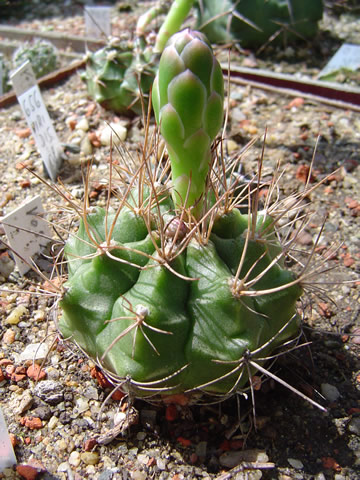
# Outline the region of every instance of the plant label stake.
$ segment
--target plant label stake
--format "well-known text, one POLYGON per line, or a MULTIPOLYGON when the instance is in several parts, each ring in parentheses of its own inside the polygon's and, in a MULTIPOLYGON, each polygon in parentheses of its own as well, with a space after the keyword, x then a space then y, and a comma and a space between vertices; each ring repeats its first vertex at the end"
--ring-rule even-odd
POLYGON ((97 39, 108 39, 111 35, 111 11, 112 7, 100 6, 96 6, 92 7, 85 7, 84 13, 85 23, 85 34, 86 38, 97 39))
POLYGON ((5 420, 1 408, 0 409, 0 473, 4 471, 5 468, 10 468, 18 462, 15 456, 14 452, 9 436, 5 420))
POLYGON ((3 226, 8 239, 9 244, 14 254, 17 266, 21 275, 23 275, 30 269, 33 262, 32 257, 41 251, 46 245, 51 237, 51 233, 48 224, 43 218, 44 212, 40 197, 37 196, 17 208, 2 219, 3 226))
POLYGON ((63 151, 52 122, 42 98, 41 93, 31 66, 30 62, 27 61, 11 74, 11 80, 19 103, 34 137, 37 148, 40 154, 47 172, 52 180, 55 181, 61 164, 61 159, 63 151))

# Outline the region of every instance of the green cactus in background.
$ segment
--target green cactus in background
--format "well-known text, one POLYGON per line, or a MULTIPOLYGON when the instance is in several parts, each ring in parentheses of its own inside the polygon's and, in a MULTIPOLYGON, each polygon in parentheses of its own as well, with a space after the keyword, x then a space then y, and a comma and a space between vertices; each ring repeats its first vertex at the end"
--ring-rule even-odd
POLYGON ((256 370, 254 365, 263 365, 265 357, 297 335, 299 326, 296 303, 302 293, 301 279, 284 267, 284 256, 288 252, 279 243, 276 224, 281 216, 269 207, 260 211, 257 206, 259 188, 248 186, 236 197, 237 182, 227 175, 228 167, 210 156, 209 147, 222 123, 223 80, 217 62, 207 41, 202 34, 187 29, 171 38, 162 55, 158 76, 154 88, 154 108, 171 157, 173 185, 168 182, 160 164, 153 170, 148 154, 134 173, 125 178, 123 172, 124 190, 114 209, 97 207, 91 212, 86 203, 78 231, 66 242, 65 251, 69 273, 60 304, 62 311, 59 327, 63 336, 75 342, 102 367, 114 383, 121 384, 122 389, 140 397, 199 391, 223 397, 244 388, 256 370), (240 213, 238 206, 244 203, 249 205, 247 214, 240 213), (182 177, 187 179, 187 187, 177 180, 182 177))
POLYGON ((9 74, 10 68, 9 70, 9 65, 4 56, 1 52, 0 54, 0 70, 1 74, 0 76, 0 80, 2 87, 2 93, 6 93, 11 87, 9 81, 9 74))
POLYGON ((244 47, 254 48, 265 44, 272 36, 289 41, 301 38, 311 38, 317 33, 317 22, 322 19, 323 9, 323 0, 225 0, 220 2, 215 0, 198 0, 198 26, 207 36, 212 43, 221 43, 238 42, 244 47))
POLYGON ((145 46, 144 38, 139 38, 135 44, 115 39, 102 49, 87 55, 86 69, 82 76, 83 80, 86 81, 89 95, 97 102, 105 108, 122 114, 131 113, 142 114, 142 106, 140 92, 144 92, 143 99, 145 105, 156 71, 158 61, 151 48, 145 46))
POLYGON ((50 42, 40 39, 33 42, 26 42, 17 49, 15 51, 12 58, 13 67, 14 69, 21 66, 25 61, 29 60, 31 64, 36 78, 39 78, 55 70, 58 62, 58 57, 57 50, 50 42))
POLYGON ((94 53, 88 52, 86 59, 86 69, 82 76, 87 85, 89 95, 105 108, 123 114, 142 114, 143 105, 147 109, 149 93, 158 67, 159 55, 169 37, 178 30, 188 14, 193 4, 193 0, 174 0, 168 13, 168 4, 162 3, 153 7, 138 19, 135 38, 133 42, 122 41, 115 38, 110 40, 109 44, 94 53), (166 17, 156 38, 155 44, 147 41, 145 34, 146 27, 155 17, 167 12, 166 17))

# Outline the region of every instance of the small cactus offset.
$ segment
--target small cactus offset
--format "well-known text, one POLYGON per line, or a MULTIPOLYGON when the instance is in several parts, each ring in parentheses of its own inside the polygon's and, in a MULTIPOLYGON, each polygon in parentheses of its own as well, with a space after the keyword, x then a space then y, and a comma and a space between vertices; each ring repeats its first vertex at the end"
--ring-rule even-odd
POLYGON ((36 78, 39 78, 55 70, 58 62, 58 56, 57 49, 49 42, 41 39, 33 42, 26 42, 15 51, 12 58, 14 68, 21 66, 25 61, 29 60, 30 62, 36 78))
POLYGON ((172 37, 163 52, 154 89, 154 107, 159 128, 165 139, 170 158, 172 182, 169 181, 169 164, 160 163, 154 167, 145 151, 143 162, 130 175, 129 166, 118 172, 124 184, 122 194, 116 198, 114 209, 108 208, 85 208, 77 233, 70 237, 65 247, 65 255, 68 265, 68 277, 60 304, 62 311, 59 327, 63 336, 79 345, 122 389, 140 397, 192 392, 196 398, 198 392, 225 397, 246 387, 270 354, 297 336, 299 329, 297 301, 302 294, 301 278, 285 268, 284 256, 289 252, 278 240, 277 222, 287 211, 266 206, 264 210, 257 208, 260 180, 241 189, 229 172, 235 169, 211 153, 210 146, 223 122, 223 80, 220 68, 207 41, 202 34, 187 29, 172 37), (240 213, 239 205, 247 207, 247 213, 240 213))

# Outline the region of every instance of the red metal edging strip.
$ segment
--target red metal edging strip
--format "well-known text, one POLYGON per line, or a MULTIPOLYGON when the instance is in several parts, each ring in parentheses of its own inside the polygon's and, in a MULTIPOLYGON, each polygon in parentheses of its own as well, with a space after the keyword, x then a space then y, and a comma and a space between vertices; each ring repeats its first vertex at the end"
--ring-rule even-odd
MULTIPOLYGON (((271 90, 275 92, 288 94, 293 96, 295 95, 326 103, 340 108, 360 111, 360 88, 334 83, 294 78, 294 76, 285 74, 279 74, 267 71, 242 67, 230 67, 230 81, 245 85, 250 85, 257 88, 271 90)), ((224 75, 228 75, 228 65, 222 65, 224 75)))

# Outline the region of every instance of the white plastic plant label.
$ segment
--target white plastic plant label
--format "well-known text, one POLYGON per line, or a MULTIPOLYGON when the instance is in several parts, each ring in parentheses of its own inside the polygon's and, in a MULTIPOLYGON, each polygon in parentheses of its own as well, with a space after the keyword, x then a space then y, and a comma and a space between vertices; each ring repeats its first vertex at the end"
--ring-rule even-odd
POLYGON ((21 275, 23 275, 31 268, 33 256, 41 251, 47 245, 51 238, 51 231, 44 217, 44 210, 39 195, 23 204, 3 218, 2 222, 10 247, 14 253, 15 261, 21 275))
POLYGON ((10 468, 17 463, 17 460, 11 443, 6 424, 1 407, 0 408, 0 473, 4 471, 5 468, 10 468))
POLYGON ((91 7, 85 7, 84 13, 85 21, 85 37, 93 39, 101 39, 105 40, 111 36, 111 13, 112 7, 100 6, 95 6, 91 7))
POLYGON ((17 97, 19 103, 34 137, 36 146, 41 156, 47 172, 52 180, 55 181, 61 164, 61 159, 63 151, 52 122, 42 98, 41 93, 36 81, 30 62, 28 61, 11 74, 11 78, 17 97))
POLYGON ((347 71, 356 71, 360 69, 360 45, 350 44, 344 43, 334 55, 320 73, 319 72, 318 78, 324 80, 329 79, 333 81, 331 77, 335 75, 342 70, 347 71))

